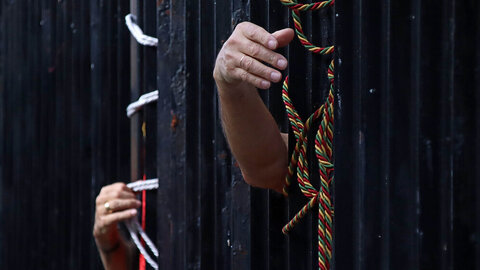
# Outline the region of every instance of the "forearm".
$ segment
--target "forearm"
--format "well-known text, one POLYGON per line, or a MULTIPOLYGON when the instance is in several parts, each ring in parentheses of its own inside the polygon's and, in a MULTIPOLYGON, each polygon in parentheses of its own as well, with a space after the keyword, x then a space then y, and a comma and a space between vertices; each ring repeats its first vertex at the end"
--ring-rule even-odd
POLYGON ((130 269, 131 262, 133 255, 132 247, 121 237, 117 244, 108 250, 102 249, 97 242, 97 247, 105 270, 126 270, 130 269))
POLYGON ((253 186, 272 189, 281 192, 283 187, 283 180, 286 172, 287 158, 287 149, 277 125, 275 121, 259 96, 255 87, 247 84, 242 84, 238 85, 237 89, 228 89, 220 84, 217 84, 219 97, 221 104, 221 111, 222 121, 226 137, 230 146, 231 150, 239 164, 246 182, 253 186))
POLYGON ((271 34, 264 29, 248 22, 243 22, 237 26, 218 54, 213 75, 217 84, 219 98, 221 105, 221 114, 224 131, 232 152, 240 165, 245 181, 253 186, 273 189, 282 192, 287 162, 287 147, 273 118, 257 93, 257 88, 266 90, 274 83, 280 82, 282 76, 279 70, 283 70, 287 67, 288 63, 286 58, 273 50, 286 46, 292 40, 294 33, 292 29, 283 29, 271 34))

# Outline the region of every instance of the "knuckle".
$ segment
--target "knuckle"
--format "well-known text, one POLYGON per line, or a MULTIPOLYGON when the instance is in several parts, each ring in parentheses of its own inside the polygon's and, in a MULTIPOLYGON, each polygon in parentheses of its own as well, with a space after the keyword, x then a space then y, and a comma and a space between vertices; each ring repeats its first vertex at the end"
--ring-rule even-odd
POLYGON ((256 44, 253 44, 249 46, 249 52, 251 56, 258 56, 258 55, 260 51, 260 46, 256 44))
POLYGON ((261 84, 262 80, 259 78, 255 78, 254 80, 254 84, 259 87, 261 86, 261 84))
POLYGON ((116 190, 113 194, 113 195, 115 198, 119 198, 121 194, 121 191, 120 190, 116 190))
POLYGON ((237 25, 236 30, 237 28, 241 30, 244 29, 248 29, 249 25, 249 23, 247 22, 242 22, 238 24, 237 25))
POLYGON ((238 44, 239 43, 238 38, 236 35, 232 35, 224 44, 223 47, 226 48, 234 46, 238 44))
POLYGON ((249 58, 248 59, 244 59, 243 64, 245 70, 250 71, 251 71, 254 61, 253 59, 249 58))
POLYGON ((227 49, 228 50, 225 50, 223 55, 224 61, 229 62, 233 60, 234 59, 234 55, 233 55, 232 51, 227 49))
POLYGON ((231 65, 226 65, 225 68, 225 70, 227 74, 231 74, 235 71, 235 67, 231 65))
POLYGON ((243 71, 240 75, 241 80, 243 81, 247 81, 248 77, 248 73, 247 71, 243 71))
POLYGON ((277 61, 274 60, 276 60, 276 56, 274 54, 270 54, 268 58, 269 63, 273 64, 277 61))
POLYGON ((252 27, 249 32, 251 37, 254 38, 260 38, 261 36, 261 32, 259 27, 252 27))

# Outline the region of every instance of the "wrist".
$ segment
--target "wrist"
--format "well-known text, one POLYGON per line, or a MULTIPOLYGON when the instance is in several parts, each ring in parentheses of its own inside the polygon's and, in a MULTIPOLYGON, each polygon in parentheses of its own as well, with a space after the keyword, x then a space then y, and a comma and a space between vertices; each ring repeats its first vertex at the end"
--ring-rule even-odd
POLYGON ((104 247, 100 246, 97 242, 97 246, 100 251, 101 252, 106 255, 114 252, 120 248, 121 244, 121 240, 119 238, 114 244, 108 247, 104 247))

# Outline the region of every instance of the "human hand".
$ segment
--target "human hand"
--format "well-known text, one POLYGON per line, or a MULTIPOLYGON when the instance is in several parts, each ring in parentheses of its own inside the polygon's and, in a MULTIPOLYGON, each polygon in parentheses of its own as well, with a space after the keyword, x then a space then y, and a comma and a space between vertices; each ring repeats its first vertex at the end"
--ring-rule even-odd
POLYGON ((134 192, 123 183, 120 182, 109 185, 103 187, 96 199, 96 205, 95 222, 93 232, 98 248, 105 251, 114 249, 120 240, 120 236, 118 232, 117 225, 118 222, 126 220, 136 216, 137 212, 136 208, 140 207, 141 202, 136 199, 134 192))
POLYGON ((292 29, 286 28, 271 34, 264 29, 254 24, 247 22, 238 24, 231 36, 224 44, 217 58, 214 71, 214 77, 220 89, 230 89, 243 84, 254 86, 261 89, 268 89, 272 82, 279 82, 281 79, 281 73, 277 70, 284 70, 288 63, 285 57, 273 51, 278 48, 286 46, 293 39, 294 33, 292 29))

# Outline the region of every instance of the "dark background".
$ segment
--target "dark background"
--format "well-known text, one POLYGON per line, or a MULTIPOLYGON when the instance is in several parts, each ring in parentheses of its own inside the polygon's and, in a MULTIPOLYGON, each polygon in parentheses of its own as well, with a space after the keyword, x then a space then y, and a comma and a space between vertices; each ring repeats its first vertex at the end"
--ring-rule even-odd
MULTIPOLYGON (((119 181, 159 177, 160 190, 148 194, 147 233, 156 240, 161 254, 159 262, 162 269, 316 269, 316 217, 309 215, 287 238, 281 234, 281 227, 307 202, 296 186, 288 200, 273 192, 247 187, 225 143, 218 115, 218 106, 212 74, 215 56, 238 22, 249 20, 273 31, 292 25, 290 12, 276 0, 186 0, 182 1, 118 0, 2 0, 0 6, 0 269, 97 269, 101 267, 92 236, 95 197, 103 185, 119 181), (139 23, 146 34, 159 37, 159 48, 140 47, 132 40, 124 23, 124 16, 131 12, 137 14, 139 23), (142 94, 156 89, 160 91, 158 105, 150 105, 131 119, 126 117, 125 108, 142 94), (146 122, 147 136, 142 138, 141 124, 146 122)), ((480 4, 473 0, 419 0, 405 1, 383 0, 338 1, 335 7, 302 14, 304 30, 313 42, 323 45, 336 44, 335 229, 335 269, 480 269, 480 199, 479 171, 480 94, 480 4)), ((289 70, 293 102, 304 118, 324 101, 328 85, 326 71, 330 56, 312 56, 295 40, 289 47, 280 51, 290 59, 289 70)), ((280 84, 260 93, 284 132, 288 130, 281 98, 280 84)), ((311 179, 319 179, 313 170, 311 179)))

